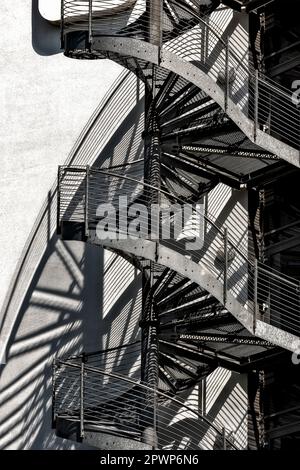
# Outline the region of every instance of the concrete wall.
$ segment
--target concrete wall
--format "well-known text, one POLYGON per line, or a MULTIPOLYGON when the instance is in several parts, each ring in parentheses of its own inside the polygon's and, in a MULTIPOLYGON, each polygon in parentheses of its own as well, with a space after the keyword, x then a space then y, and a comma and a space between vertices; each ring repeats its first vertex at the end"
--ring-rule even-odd
POLYGON ((109 61, 74 61, 63 56, 59 49, 59 29, 51 27, 39 16, 37 0, 24 0, 17 2, 6 0, 1 2, 2 30, 0 41, 1 52, 0 61, 0 103, 1 122, 0 129, 1 159, 0 192, 1 207, 0 214, 0 223, 2 228, 0 250, 0 306, 2 305, 13 273, 27 238, 48 191, 52 185, 57 173, 57 165, 63 163, 81 130, 109 86, 120 71, 120 67, 109 61))
MULTIPOLYGON (((6 367, 1 370, 0 389, 1 396, 0 423, 0 447, 6 449, 69 448, 75 445, 56 438, 51 431, 51 365, 54 354, 72 354, 83 349, 92 350, 102 347, 100 331, 106 331, 106 341, 110 343, 108 327, 113 315, 117 315, 112 303, 102 324, 102 299, 105 290, 102 284, 104 265, 104 255, 101 249, 86 246, 78 242, 63 243, 52 237, 52 223, 56 202, 50 189, 56 177, 58 164, 64 163, 75 141, 97 105, 121 70, 119 66, 107 61, 79 62, 65 58, 60 51, 59 30, 46 23, 38 13, 38 0, 25 0, 17 3, 6 0, 1 3, 1 14, 4 19, 2 27, 0 67, 1 87, 1 129, 0 134, 2 171, 0 177, 0 197, 1 203, 0 220, 2 228, 0 254, 0 307, 5 301, 8 292, 17 297, 15 313, 17 319, 10 340, 6 367), (22 250, 48 193, 49 200, 35 242, 37 255, 32 255, 21 280, 9 289, 11 279, 18 263, 22 258, 22 250), (30 285, 29 289, 23 287, 27 281, 30 285), (40 255, 46 249, 44 256, 40 260, 40 255), (31 270, 35 273, 31 281, 31 270)), ((120 304, 128 302, 115 297, 119 312, 120 304)))
POLYGON ((217 431, 207 426, 198 415, 203 415, 221 431, 225 428, 227 438, 239 449, 243 450, 247 448, 247 415, 248 411, 247 388, 247 376, 237 374, 222 368, 218 368, 213 372, 203 382, 180 395, 185 407, 169 402, 160 407, 158 432, 165 449, 179 448, 177 449, 188 450, 191 445, 207 450, 223 448, 222 436, 217 431), (198 416, 193 411, 197 412, 198 416))
POLYGON ((51 428, 52 384, 52 365, 55 355, 68 357, 83 351, 88 352, 117 346, 138 339, 138 320, 140 312, 140 276, 128 262, 99 248, 79 242, 63 242, 54 237, 39 265, 23 303, 11 339, 6 365, 2 371, 0 379, 0 449, 52 449, 81 448, 80 444, 74 444, 56 437, 51 428))

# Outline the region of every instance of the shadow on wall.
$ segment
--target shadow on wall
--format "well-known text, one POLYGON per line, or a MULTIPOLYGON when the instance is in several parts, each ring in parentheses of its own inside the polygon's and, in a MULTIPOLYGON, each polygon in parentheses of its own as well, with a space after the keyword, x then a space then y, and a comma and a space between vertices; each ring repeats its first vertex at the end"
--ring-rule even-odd
POLYGON ((39 11, 39 0, 32 0, 32 46, 35 52, 40 55, 44 56, 48 56, 61 53, 60 32, 60 27, 50 23, 42 17, 39 11))
MULTIPOLYGON (((121 74, 94 112, 75 144, 65 164, 84 165, 92 165, 97 161, 98 166, 105 167, 118 162, 123 157, 127 161, 133 161, 140 158, 140 147, 142 126, 135 124, 143 120, 143 109, 141 101, 140 87, 134 75, 127 72, 121 74), (112 118, 118 105, 122 99, 124 104, 113 121, 112 118), (123 139, 119 134, 117 146, 115 136, 118 132, 121 125, 123 129, 123 139), (108 132, 110 122, 114 123, 112 133, 108 132), (127 122, 124 130, 123 120, 127 122)), ((45 251, 56 230, 57 220, 56 214, 57 202, 57 183, 55 182, 38 216, 26 243, 10 285, 0 315, 1 329, 0 346, 1 350, 0 361, 5 364, 5 357, 6 343, 10 336, 13 325, 17 320, 23 300, 31 281, 45 251)))
MULTIPOLYGON (((55 449, 71 447, 77 445, 61 441, 51 429, 52 365, 55 355, 70 356, 99 349, 116 346, 123 343, 136 341, 139 333, 138 322, 140 311, 140 275, 122 258, 112 255, 104 261, 104 249, 75 241, 65 242, 53 237, 41 262, 36 271, 22 306, 10 340, 7 365, 2 371, 1 380, 0 449, 55 449), (114 292, 114 301, 107 304, 107 289, 111 290, 111 286, 105 286, 105 278, 113 279, 120 270, 120 264, 126 263, 128 283, 120 292, 114 292), (129 278, 128 274, 129 268, 133 270, 129 278)), ((130 368, 130 364, 124 364, 124 368, 130 368)))
MULTIPOLYGON (((50 242, 46 252, 35 274, 22 306, 10 340, 7 365, 1 375, 1 422, 0 445, 2 449, 44 448, 43 441, 46 438, 55 442, 55 438, 51 432, 51 363, 58 350, 68 350, 71 354, 79 350, 83 342, 88 348, 91 342, 96 342, 99 322, 97 320, 98 311, 96 307, 99 300, 95 295, 90 295, 96 283, 95 273, 90 271, 95 253, 83 245, 61 242, 54 237, 50 242), (92 339, 89 332, 93 330, 93 323, 95 332, 92 339)), ((101 265, 101 255, 98 251, 97 256, 99 269, 101 265)))
MULTIPOLYGON (((248 404, 246 390, 246 380, 245 376, 236 374, 221 368, 217 368, 206 380, 210 381, 206 394, 215 398, 209 407, 209 412, 204 413, 208 420, 220 429, 225 429, 227 437, 231 438, 236 447, 241 450, 247 448, 247 416, 248 404), (223 381, 225 375, 228 379, 223 381)), ((215 437, 214 449, 220 449, 220 436, 205 425, 201 428, 200 426, 195 426, 195 416, 189 413, 184 412, 184 409, 179 410, 175 402, 167 405, 173 412, 173 420, 172 413, 166 414, 161 414, 159 418, 159 428, 163 437, 165 432, 169 430, 170 438, 170 448, 175 449, 189 450, 194 448, 200 444, 206 449, 212 435, 215 437)), ((180 399, 193 410, 199 410, 199 403, 200 397, 198 384, 196 386, 180 393, 180 399)))
MULTIPOLYGON (((1 412, 0 417, 0 449, 52 449, 73 448, 79 445, 58 439, 51 430, 51 384, 52 361, 56 353, 70 355, 80 352, 83 348, 88 351, 117 346, 117 341, 125 343, 136 339, 139 332, 138 322, 141 308, 140 287, 140 276, 124 259, 111 254, 105 256, 103 249, 78 242, 62 242, 55 237, 57 196, 55 183, 43 206, 26 245, 2 310, 1 329, 9 338, 7 350, 7 364, 2 366, 0 393, 1 412), (120 289, 111 283, 118 272, 120 289), (115 293, 113 299, 107 294, 112 287, 115 293), (126 284, 121 277, 122 271, 126 278, 126 284), (14 325, 11 333, 9 323, 14 325)), ((128 73, 122 74, 96 110, 75 145, 67 162, 75 164, 92 164, 97 160, 98 164, 109 165, 111 161, 119 161, 122 155, 134 160, 140 157, 141 128, 135 124, 142 119, 141 98, 135 77, 128 73), (120 100, 120 94, 126 102, 114 123, 114 132, 107 137, 104 124, 111 121, 110 114, 120 100), (113 136, 125 119, 127 124, 119 135, 115 140, 113 136), (110 143, 115 146, 117 139, 118 149, 110 149, 110 143), (126 92, 128 85, 133 93, 129 96, 126 92)))

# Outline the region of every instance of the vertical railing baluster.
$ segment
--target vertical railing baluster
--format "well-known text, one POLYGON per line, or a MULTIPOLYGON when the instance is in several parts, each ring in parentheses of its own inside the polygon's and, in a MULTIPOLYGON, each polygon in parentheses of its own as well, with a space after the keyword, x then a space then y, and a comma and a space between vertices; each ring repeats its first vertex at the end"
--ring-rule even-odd
POLYGON ((80 373, 80 437, 83 438, 84 436, 84 383, 85 363, 85 359, 83 354, 82 356, 81 366, 80 373))
POLYGON ((61 49, 64 49, 64 4, 65 0, 61 0, 61 28, 60 35, 61 45, 61 49))
POLYGON ((227 450, 226 432, 226 428, 224 426, 222 429, 223 448, 223 450, 227 450))
POLYGON ((230 91, 230 79, 229 74, 230 76, 229 69, 229 38, 227 38, 225 54, 225 96, 224 98, 225 102, 224 104, 225 108, 225 112, 227 112, 228 108, 229 95, 230 91))
POLYGON ((58 167, 57 186, 57 227, 57 234, 61 234, 60 211, 61 199, 61 187, 60 189, 61 183, 61 166, 58 167))
POLYGON ((258 116, 259 108, 258 110, 259 100, 259 73, 257 69, 255 72, 255 78, 254 97, 254 141, 257 141, 258 121, 259 121, 258 116))
POLYGON ((52 375, 52 428, 53 430, 56 426, 56 411, 55 413, 56 405, 56 359, 55 357, 53 361, 52 372, 53 370, 52 375))
POLYGON ((269 111, 268 124, 268 128, 267 130, 269 135, 271 135, 272 116, 273 99, 274 98, 271 92, 269 95, 270 100, 269 101, 269 107, 270 105, 269 111))
POLYGON ((89 186, 90 170, 90 166, 87 166, 86 168, 86 172, 85 191, 85 235, 87 239, 89 236, 89 186))
POLYGON ((253 333, 255 333, 256 329, 256 325, 258 313, 258 261, 259 260, 255 259, 254 264, 254 303, 253 322, 253 333))
POLYGON ((228 280, 228 229, 226 228, 225 227, 223 236, 224 242, 224 270, 223 289, 223 302, 224 306, 226 306, 227 300, 228 280))
POLYGON ((158 431, 157 414, 158 410, 157 401, 157 390, 158 389, 154 388, 154 408, 153 421, 154 439, 153 446, 153 450, 157 450, 158 448, 158 431))
POLYGON ((206 415, 206 378, 204 378, 199 382, 198 389, 198 408, 200 409, 200 413, 202 417, 206 415))
POLYGON ((89 50, 91 50, 92 42, 92 23, 93 5, 93 0, 89 0, 89 13, 88 17, 89 21, 88 29, 89 27, 88 34, 89 50))

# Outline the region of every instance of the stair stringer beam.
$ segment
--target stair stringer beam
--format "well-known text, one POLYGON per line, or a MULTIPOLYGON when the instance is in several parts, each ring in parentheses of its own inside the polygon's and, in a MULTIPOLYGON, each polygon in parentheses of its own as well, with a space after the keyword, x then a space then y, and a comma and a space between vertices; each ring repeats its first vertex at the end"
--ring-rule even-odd
POLYGON ((169 51, 151 44, 132 38, 101 37, 97 39, 95 38, 93 44, 96 50, 100 50, 104 53, 107 52, 116 53, 121 56, 135 57, 135 58, 150 62, 178 75, 187 80, 201 89, 209 96, 225 111, 228 116, 252 142, 265 150, 274 154, 295 166, 300 168, 300 151, 258 129, 255 132, 255 124, 251 119, 247 118, 229 96, 227 99, 227 105, 225 105, 225 92, 213 79, 190 62, 184 60, 169 51))
MULTIPOLYGON (((150 260, 169 268, 186 277, 208 291, 212 295, 223 305, 223 284, 218 280, 214 276, 202 262, 198 264, 181 254, 154 241, 141 239, 121 241, 111 240, 100 241, 97 237, 95 232, 91 232, 89 242, 134 255, 145 259, 150 260)), ((230 313, 250 332, 256 336, 278 346, 293 352, 298 351, 300 342, 298 337, 266 323, 260 320, 256 320, 256 327, 254 332, 253 325, 253 315, 229 292, 227 292, 227 301, 225 306, 230 313)))

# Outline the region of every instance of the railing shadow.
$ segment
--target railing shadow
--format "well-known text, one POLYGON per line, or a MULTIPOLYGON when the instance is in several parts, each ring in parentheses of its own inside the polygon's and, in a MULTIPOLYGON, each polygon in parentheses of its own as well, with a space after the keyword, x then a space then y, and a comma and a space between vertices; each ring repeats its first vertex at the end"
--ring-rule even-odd
MULTIPOLYGON (((87 351, 116 345, 118 341, 127 341, 138 336, 138 319, 140 312, 139 275, 130 264, 131 274, 123 283, 124 289, 118 290, 109 273, 112 269, 105 265, 103 249, 85 245, 79 242, 63 243, 55 236, 56 222, 57 191, 55 183, 49 193, 28 239, 10 286, 2 310, 1 329, 7 336, 2 345, 3 361, 7 350, 8 364, 1 367, 1 405, 3 409, 1 424, 0 446, 5 449, 46 448, 74 448, 75 444, 64 443, 51 432, 51 368, 54 355, 58 352, 72 354, 80 352, 84 346, 87 351), (114 290, 113 299, 108 300, 107 289, 114 290), (106 282, 101 274, 101 268, 106 271, 106 282), (62 277, 54 279, 59 271, 62 277), (128 298, 133 291, 134 298, 128 298)), ((122 74, 95 111, 70 153, 67 164, 92 164, 95 160, 107 167, 115 157, 118 161, 126 149, 128 158, 134 160, 141 140, 140 129, 136 124, 142 109, 136 78, 127 72, 122 74), (110 125, 121 95, 126 102, 115 121, 112 134, 106 134, 106 126, 110 125), (114 153, 111 148, 119 141, 119 149, 114 153), (123 122, 128 116, 127 125, 123 122)), ((122 272, 129 264, 119 257, 121 264, 115 264, 113 269, 122 272)))

